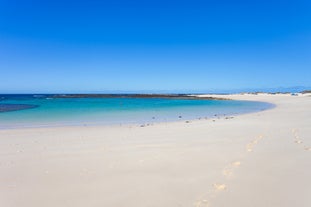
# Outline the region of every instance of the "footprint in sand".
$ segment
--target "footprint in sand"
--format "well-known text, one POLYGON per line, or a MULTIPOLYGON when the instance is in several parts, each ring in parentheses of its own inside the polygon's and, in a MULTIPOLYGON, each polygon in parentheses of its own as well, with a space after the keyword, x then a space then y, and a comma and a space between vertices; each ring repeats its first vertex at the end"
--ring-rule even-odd
POLYGON ((307 151, 311 151, 311 147, 305 147, 304 149, 307 151))
POLYGON ((241 164, 241 162, 240 161, 236 161, 236 162, 231 163, 229 166, 225 167, 223 171, 223 175, 228 178, 232 176, 233 174, 234 169, 240 166, 241 164))
POLYGON ((297 133, 297 130, 294 130, 293 135, 294 133, 294 142, 297 144, 301 144, 302 142, 302 141, 299 137, 297 133))
MULTIPOLYGON (((294 136, 294 143, 298 144, 302 144, 303 143, 302 138, 301 140, 298 133, 298 129, 292 129, 292 132, 294 136)), ((304 150, 309 151, 311 151, 311 147, 307 146, 304 146, 304 150)))
POLYGON ((199 201, 195 203, 195 207, 209 207, 208 201, 206 200, 201 200, 203 201, 199 201))
POLYGON ((215 192, 219 192, 222 191, 227 190, 227 186, 224 184, 217 184, 217 183, 213 185, 214 187, 215 192))
POLYGON ((231 177, 233 173, 230 169, 224 169, 223 171, 223 175, 227 177, 231 177))
MULTIPOLYGON (((207 194, 208 196, 206 197, 211 198, 212 198, 216 196, 216 194, 220 192, 225 191, 227 190, 227 186, 224 184, 217 183, 213 184, 213 190, 211 191, 207 194)), ((209 201, 206 199, 201 199, 194 203, 194 206, 197 207, 209 207, 210 205, 209 206, 209 201)))
POLYGON ((241 165, 241 162, 239 161, 235 161, 237 162, 233 162, 232 165, 237 167, 241 165))
POLYGON ((292 129, 292 133, 296 138, 300 137, 298 135, 298 129, 292 129))
POLYGON ((248 152, 252 152, 254 147, 254 144, 255 146, 258 142, 259 141, 255 140, 253 141, 248 144, 247 144, 246 148, 248 152))
POLYGON ((254 144, 250 143, 246 145, 246 148, 248 152, 252 152, 253 150, 253 145, 254 144))
POLYGON ((295 143, 300 144, 303 142, 300 140, 295 140, 295 143))
POLYGON ((252 141, 246 145, 246 148, 247 152, 252 152, 254 147, 254 145, 258 144, 258 143, 262 138, 263 140, 263 136, 261 134, 260 136, 252 141))

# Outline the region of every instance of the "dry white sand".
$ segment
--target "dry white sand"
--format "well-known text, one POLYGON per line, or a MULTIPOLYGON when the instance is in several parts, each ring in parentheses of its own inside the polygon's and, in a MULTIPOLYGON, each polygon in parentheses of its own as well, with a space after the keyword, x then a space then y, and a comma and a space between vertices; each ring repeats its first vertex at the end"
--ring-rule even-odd
POLYGON ((237 95, 221 96, 235 99, 268 101, 277 105, 274 109, 255 113, 240 115, 228 119, 222 118, 173 123, 163 123, 145 127, 132 126, 114 127, 70 127, 0 130, 0 207, 130 207, 188 207, 193 206, 224 207, 311 207, 311 96, 270 95, 262 94, 259 95, 237 95))

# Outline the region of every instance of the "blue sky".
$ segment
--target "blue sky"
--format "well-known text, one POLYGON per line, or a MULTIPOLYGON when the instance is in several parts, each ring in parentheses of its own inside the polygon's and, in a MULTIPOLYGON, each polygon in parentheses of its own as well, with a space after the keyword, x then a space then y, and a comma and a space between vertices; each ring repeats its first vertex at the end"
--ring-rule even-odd
POLYGON ((160 1, 79 1, 59 0, 47 1, 30 1, 0 0, 0 93, 56 93, 149 91, 158 92, 164 91, 173 92, 194 91, 201 92, 283 87, 304 86, 311 86, 311 1, 304 0, 288 1, 258 0, 248 1, 194 1, 160 1))

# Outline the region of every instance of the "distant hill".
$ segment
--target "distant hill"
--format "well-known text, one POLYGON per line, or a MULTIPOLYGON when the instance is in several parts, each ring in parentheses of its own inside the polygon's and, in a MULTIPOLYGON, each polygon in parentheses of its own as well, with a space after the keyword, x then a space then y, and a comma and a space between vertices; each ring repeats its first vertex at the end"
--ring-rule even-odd
MULTIPOLYGON (((233 93, 250 92, 258 92, 275 93, 297 93, 305 91, 311 91, 311 87, 300 86, 297 86, 293 87, 285 87, 267 88, 247 88, 243 89, 229 90, 224 90, 220 92, 222 93, 233 93)), ((216 91, 215 91, 216 93, 218 92, 216 91)))

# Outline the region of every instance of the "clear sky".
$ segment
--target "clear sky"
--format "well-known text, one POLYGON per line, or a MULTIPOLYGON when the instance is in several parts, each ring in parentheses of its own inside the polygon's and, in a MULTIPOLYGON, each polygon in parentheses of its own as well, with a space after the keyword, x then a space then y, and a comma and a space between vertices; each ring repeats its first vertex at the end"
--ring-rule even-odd
POLYGON ((200 1, 192 0, 164 1, 160 0, 132 1, 56 0, 36 1, 0 0, 0 93, 57 93, 137 91, 196 91, 200 92, 205 91, 253 88, 265 88, 303 86, 311 86, 311 0, 279 0, 228 0, 200 1))

